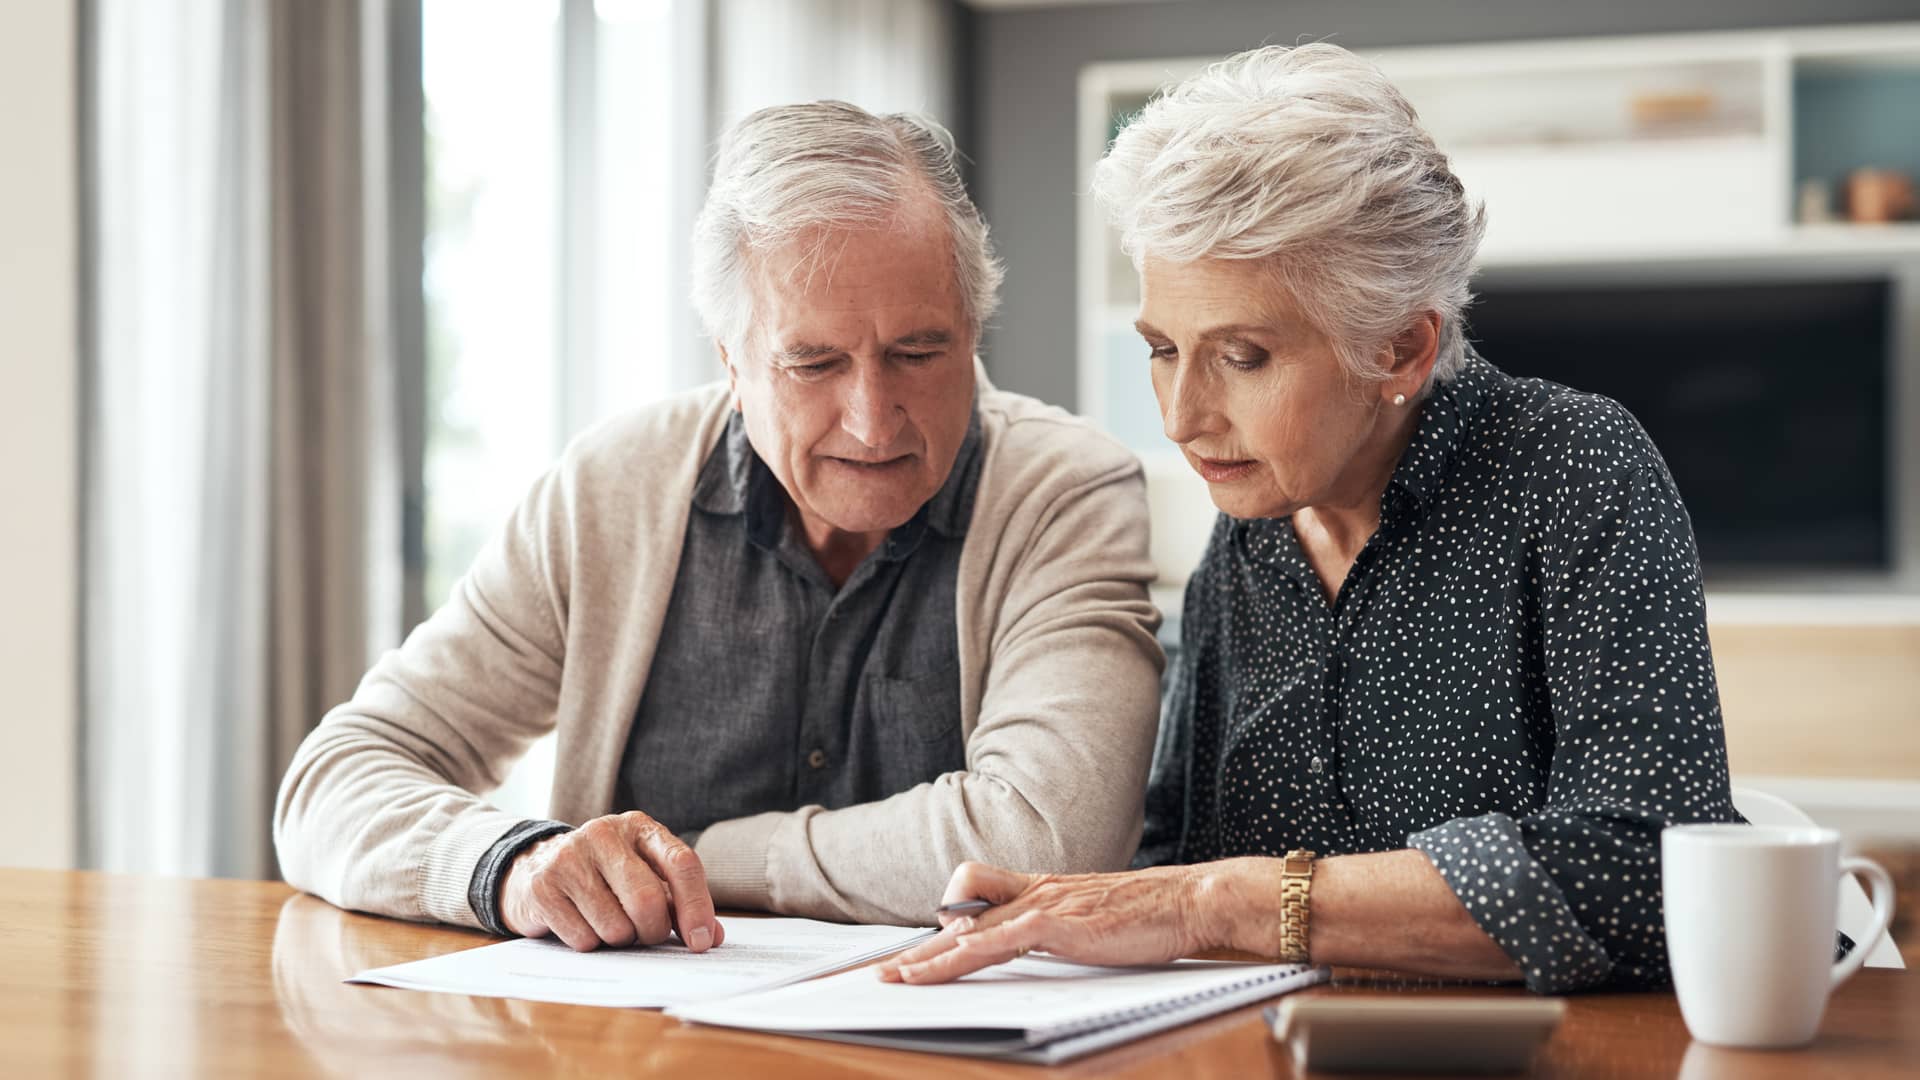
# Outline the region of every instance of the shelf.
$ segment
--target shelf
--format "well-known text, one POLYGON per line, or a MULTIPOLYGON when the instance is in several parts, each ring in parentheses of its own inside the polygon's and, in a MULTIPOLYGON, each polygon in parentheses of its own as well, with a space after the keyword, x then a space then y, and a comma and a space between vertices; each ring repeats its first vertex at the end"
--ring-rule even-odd
POLYGON ((1920 626, 1920 595, 1725 591, 1709 588, 1706 594, 1709 624, 1749 626, 1825 626, 1829 627, 1894 626, 1920 626))
MULTIPOLYGON (((1742 240, 1577 246, 1548 246, 1518 250, 1482 249, 1479 265, 1484 272, 1520 268, 1602 265, 1613 266, 1691 262, 1790 260, 1863 256, 1920 258, 1920 221, 1889 224, 1835 224, 1786 226, 1769 235, 1742 240)), ((1100 324, 1117 331, 1130 331, 1137 314, 1137 298, 1109 290, 1109 302, 1100 309, 1100 324)))
MULTIPOLYGON (((1550 246, 1516 249, 1484 246, 1477 264, 1483 271, 1521 268, 1603 265, 1663 264, 1682 262, 1755 261, 1859 257, 1920 257, 1920 222, 1878 225, 1833 224, 1785 226, 1768 236, 1700 242, 1622 243, 1612 245, 1550 246)), ((1120 330, 1130 329, 1137 315, 1137 298, 1131 290, 1108 289, 1109 302, 1101 310, 1101 323, 1120 330)))
POLYGON ((1883 225, 1786 225, 1772 232, 1748 238, 1674 243, 1565 246, 1544 246, 1533 249, 1483 249, 1479 263, 1482 269, 1566 265, 1657 263, 1684 261, 1753 260, 1866 256, 1920 256, 1920 223, 1909 222, 1883 225))
POLYGON ((1451 153, 1515 146, 1552 147, 1665 141, 1674 138, 1765 137, 1780 116, 1768 110, 1768 59, 1759 53, 1739 59, 1650 63, 1637 56, 1622 56, 1609 66, 1561 68, 1545 79, 1541 71, 1457 71, 1397 79, 1396 85, 1418 110, 1422 123, 1440 145, 1451 153))
POLYGON ((1893 250, 1920 250, 1920 221, 1882 224, 1852 224, 1844 223, 1795 225, 1790 228, 1787 247, 1799 249, 1871 252, 1893 250))

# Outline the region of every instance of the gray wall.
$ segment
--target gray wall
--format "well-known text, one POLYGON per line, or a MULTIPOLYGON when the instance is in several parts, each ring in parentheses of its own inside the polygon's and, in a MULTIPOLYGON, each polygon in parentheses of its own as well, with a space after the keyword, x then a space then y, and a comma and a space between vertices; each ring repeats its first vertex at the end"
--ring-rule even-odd
POLYGON ((1469 3, 1434 0, 1310 0, 1264 3, 1243 0, 1188 0, 975 12, 970 31, 972 84, 969 153, 976 161, 972 185, 1008 266, 1003 309, 984 344, 985 358, 999 385, 1071 407, 1076 402, 1076 93, 1078 73, 1087 64, 1105 61, 1221 55, 1264 43, 1324 38, 1353 48, 1920 19, 1920 0, 1475 0, 1469 3))

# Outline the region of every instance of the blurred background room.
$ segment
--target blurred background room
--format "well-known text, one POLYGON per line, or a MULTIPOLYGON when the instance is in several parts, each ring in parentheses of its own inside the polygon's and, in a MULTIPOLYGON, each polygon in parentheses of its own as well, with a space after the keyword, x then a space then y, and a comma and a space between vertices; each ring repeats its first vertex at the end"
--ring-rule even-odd
MULTIPOLYGON (((584 426, 720 374, 687 300, 688 234, 716 132, 761 105, 826 97, 931 115, 954 131, 1007 270, 1003 309, 981 349, 996 382, 1091 416, 1148 463, 1167 637, 1213 518, 1204 488, 1163 440, 1133 319, 1134 272, 1083 191, 1115 127, 1162 86, 1225 54, 1260 44, 1326 39, 1373 57, 1407 94, 1490 215, 1468 335, 1494 364, 1617 397, 1639 416, 1667 457, 1698 532, 1734 783, 1785 799, 1883 859, 1920 896, 1920 43, 1917 0, 1624 0, 1614 3, 1175 0, 0 0, 0 506, 0 662, 11 740, 0 760, 1 864, 222 877, 274 877, 269 828, 273 792, 295 744, 378 655, 433 609, 533 479, 584 426)), ((552 748, 538 747, 494 798, 508 809, 544 813, 552 748)))

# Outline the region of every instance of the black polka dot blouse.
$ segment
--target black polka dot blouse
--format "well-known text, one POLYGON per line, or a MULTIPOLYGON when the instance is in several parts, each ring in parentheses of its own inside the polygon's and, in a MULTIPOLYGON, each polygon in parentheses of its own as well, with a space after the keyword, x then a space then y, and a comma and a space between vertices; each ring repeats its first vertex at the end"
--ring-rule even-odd
POLYGON ((1307 848, 1326 856, 1414 848, 1426 853, 1478 924, 1510 955, 1536 992, 1667 984, 1658 856, 1660 829, 1674 822, 1734 821, 1698 560, 1688 517, 1664 462, 1638 422, 1618 403, 1541 380, 1512 378, 1470 353, 1456 379, 1427 398, 1414 436, 1382 497, 1381 522, 1330 604, 1286 519, 1217 521, 1205 558, 1187 588, 1138 864, 1196 861, 1307 848))

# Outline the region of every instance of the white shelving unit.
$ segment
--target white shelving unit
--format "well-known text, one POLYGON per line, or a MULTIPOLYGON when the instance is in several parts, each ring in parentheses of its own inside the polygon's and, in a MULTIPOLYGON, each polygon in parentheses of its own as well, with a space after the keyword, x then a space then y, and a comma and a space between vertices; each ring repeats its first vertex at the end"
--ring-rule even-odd
MULTIPOLYGON (((1892 71, 1920 74, 1920 23, 1814 29, 1542 41, 1368 51, 1419 111, 1468 188, 1489 206, 1489 230, 1479 258, 1483 273, 1501 278, 1719 266, 1770 274, 1785 268, 1842 265, 1889 269, 1900 282, 1898 415, 1915 418, 1899 426, 1893 464, 1904 492, 1920 484, 1920 224, 1800 224, 1795 221, 1797 174, 1796 92, 1804 77, 1892 71)), ((1212 521, 1204 486, 1163 441, 1132 323, 1138 299, 1136 276, 1092 199, 1081 199, 1079 228, 1079 408, 1143 455, 1154 504, 1156 558, 1166 584, 1175 585, 1198 559, 1212 521)), ((1193 73, 1217 57, 1093 65, 1080 73, 1079 188, 1084 192, 1119 118, 1139 108, 1160 88, 1193 73)), ((1728 611, 1807 609, 1818 623, 1852 601, 1818 599, 1789 583, 1776 596, 1721 605, 1728 611)), ((1908 496, 1899 513, 1897 553, 1909 578, 1920 573, 1920 499, 1908 496)), ((1920 598, 1877 609, 1876 619, 1920 622, 1920 598)), ((1920 141, 1918 116, 1900 137, 1920 141)))

